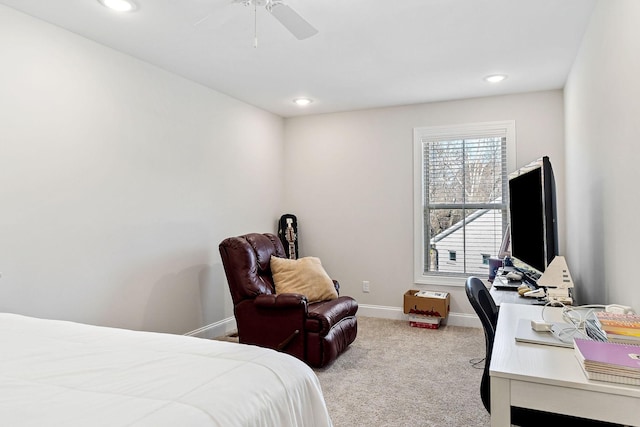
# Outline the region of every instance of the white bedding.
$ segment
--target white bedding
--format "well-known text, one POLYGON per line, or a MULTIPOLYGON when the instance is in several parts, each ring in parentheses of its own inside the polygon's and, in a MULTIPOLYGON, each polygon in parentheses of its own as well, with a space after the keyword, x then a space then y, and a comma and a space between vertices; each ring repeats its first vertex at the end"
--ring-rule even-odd
POLYGON ((291 356, 271 350, 247 345, 182 336, 93 326, 70 322, 46 320, 12 314, 0 313, 0 426, 223 426, 269 426, 274 427, 297 426, 332 426, 317 376, 307 365, 291 356))

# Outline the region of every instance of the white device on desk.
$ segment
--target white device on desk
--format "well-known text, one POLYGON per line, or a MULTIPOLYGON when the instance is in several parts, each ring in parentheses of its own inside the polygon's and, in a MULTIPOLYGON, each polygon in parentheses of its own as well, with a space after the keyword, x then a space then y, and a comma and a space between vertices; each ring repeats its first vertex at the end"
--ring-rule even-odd
POLYGON ((622 305, 616 304, 605 305, 605 311, 613 313, 624 314, 628 314, 635 313, 635 311, 629 306, 622 305))
POLYGON ((519 342, 548 345, 562 347, 573 348, 573 338, 589 339, 583 332, 571 324, 563 322, 557 322, 547 323, 534 321, 530 319, 522 318, 519 319, 516 331, 515 340, 519 342))
POLYGON ((517 291, 521 283, 522 275, 518 272, 512 267, 504 267, 497 270, 496 276, 493 282, 493 286, 497 289, 506 290, 512 290, 517 291))
POLYGON ((546 295, 544 289, 540 288, 537 289, 528 291, 527 291, 523 293, 524 298, 525 297, 529 297, 540 298, 545 296, 546 295))
POLYGON ((523 277, 524 276, 520 273, 515 271, 511 271, 506 274, 506 278, 509 280, 517 281, 521 281, 523 277))
POLYGON ((569 305, 573 303, 573 289, 574 285, 564 256, 556 256, 545 270, 542 276, 538 279, 537 284, 539 287, 543 287, 547 289, 547 297, 550 302, 558 302, 569 305))

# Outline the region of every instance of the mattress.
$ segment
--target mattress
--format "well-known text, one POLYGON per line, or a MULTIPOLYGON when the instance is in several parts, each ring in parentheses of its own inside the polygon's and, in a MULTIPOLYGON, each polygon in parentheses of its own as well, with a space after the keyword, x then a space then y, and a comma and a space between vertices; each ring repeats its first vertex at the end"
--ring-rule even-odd
POLYGON ((87 325, 71 322, 41 319, 0 312, 0 426, 221 426, 332 426, 317 376, 308 366, 294 357, 268 349, 235 343, 168 334, 136 331, 87 325))

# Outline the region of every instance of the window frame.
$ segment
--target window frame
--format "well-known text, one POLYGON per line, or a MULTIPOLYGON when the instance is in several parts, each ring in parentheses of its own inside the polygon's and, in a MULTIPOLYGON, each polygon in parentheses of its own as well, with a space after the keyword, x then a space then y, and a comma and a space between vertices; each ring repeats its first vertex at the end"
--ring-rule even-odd
POLYGON ((464 281, 459 275, 433 274, 424 271, 425 250, 424 237, 424 208, 425 204, 424 195, 424 160, 423 139, 467 139, 477 137, 506 137, 506 147, 507 171, 515 170, 516 160, 516 131, 515 120, 507 120, 440 126, 419 127, 413 128, 414 186, 414 283, 453 286, 464 286, 464 281))

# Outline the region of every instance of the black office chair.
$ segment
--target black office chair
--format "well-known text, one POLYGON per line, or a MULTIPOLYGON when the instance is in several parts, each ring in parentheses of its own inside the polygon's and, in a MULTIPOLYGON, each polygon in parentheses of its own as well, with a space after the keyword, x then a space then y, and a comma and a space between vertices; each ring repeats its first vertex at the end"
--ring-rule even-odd
MULTIPOLYGON (((472 276, 467 279, 465 285, 466 293, 471 304, 482 323, 485 335, 486 352, 484 369, 480 387, 481 400, 486 409, 490 414, 490 384, 489 371, 494 340, 498 317, 498 309, 489 291, 481 279, 472 276)), ((523 427, 539 426, 552 422, 562 423, 563 427, 593 427, 597 426, 622 427, 618 424, 609 423, 558 414, 511 406, 511 424, 523 427)))

